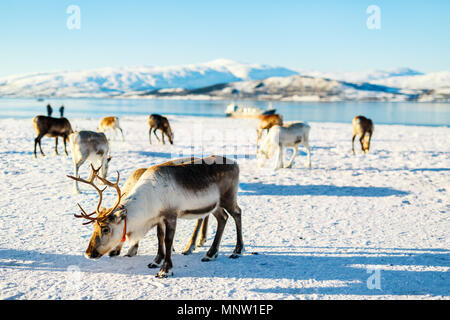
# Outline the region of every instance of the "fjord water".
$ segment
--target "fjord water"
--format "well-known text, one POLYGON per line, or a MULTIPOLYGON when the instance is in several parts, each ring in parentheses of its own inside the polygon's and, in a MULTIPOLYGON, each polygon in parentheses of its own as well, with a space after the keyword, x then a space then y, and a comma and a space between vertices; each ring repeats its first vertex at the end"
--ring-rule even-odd
MULTIPOLYGON (((179 115, 217 117, 224 117, 225 108, 231 101, 199 100, 161 100, 139 99, 101 99, 97 98, 87 99, 48 99, 48 100, 0 98, 0 118, 30 118, 40 114, 46 115, 46 106, 49 102, 53 109, 53 116, 58 117, 60 104, 65 105, 65 116, 69 118, 100 118, 104 116, 115 115, 121 117, 129 115, 147 115, 153 113, 158 113, 166 115, 179 115)), ((398 124, 436 126, 450 126, 450 103, 385 102, 281 102, 247 101, 234 101, 238 105, 244 107, 258 107, 264 110, 271 106, 276 109, 278 113, 282 114, 286 121, 300 120, 304 121, 335 122, 350 122, 355 115, 364 115, 372 119, 377 124, 398 124)))

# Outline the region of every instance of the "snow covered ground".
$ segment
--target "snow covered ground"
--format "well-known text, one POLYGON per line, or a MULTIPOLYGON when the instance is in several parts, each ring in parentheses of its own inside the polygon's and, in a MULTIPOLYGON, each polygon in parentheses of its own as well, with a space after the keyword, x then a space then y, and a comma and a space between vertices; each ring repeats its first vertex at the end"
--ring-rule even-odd
MULTIPOLYGON (((96 193, 87 186, 81 186, 83 194, 72 194, 72 181, 65 176, 73 173, 71 157, 53 155, 54 139, 43 138, 43 147, 46 157, 35 160, 32 156, 34 134, 31 120, 0 119, 0 299, 417 299, 450 299, 450 203, 450 128, 389 125, 376 125, 370 155, 351 155, 351 124, 311 123, 312 169, 305 169, 305 153, 300 152, 292 168, 276 171, 257 168, 253 145, 256 122, 249 120, 183 117, 169 117, 175 134, 175 146, 149 145, 146 117, 125 117, 120 119, 127 141, 112 141, 112 158, 108 178, 115 179, 115 169, 120 171, 123 181, 136 168, 145 167, 168 160, 175 154, 185 155, 219 153, 231 156, 236 155, 241 168, 239 203, 243 211, 243 232, 247 253, 237 260, 228 259, 235 242, 234 224, 230 219, 226 227, 219 257, 216 261, 205 263, 200 261, 212 241, 216 222, 211 220, 207 246, 196 250, 190 257, 181 254, 196 221, 183 220, 178 223, 175 241, 174 276, 165 280, 153 277, 157 270, 146 268, 156 253, 156 233, 153 229, 141 243, 137 257, 102 258, 98 261, 87 260, 83 255, 92 232, 92 226, 83 226, 72 214, 78 213, 77 202, 87 209, 93 209, 97 202, 96 193)), ((99 119, 71 119, 74 128, 95 130, 99 119)), ((112 204, 115 196, 114 191, 107 191, 104 203, 112 204)), ((86 164, 80 174, 85 177, 89 174, 86 164)))

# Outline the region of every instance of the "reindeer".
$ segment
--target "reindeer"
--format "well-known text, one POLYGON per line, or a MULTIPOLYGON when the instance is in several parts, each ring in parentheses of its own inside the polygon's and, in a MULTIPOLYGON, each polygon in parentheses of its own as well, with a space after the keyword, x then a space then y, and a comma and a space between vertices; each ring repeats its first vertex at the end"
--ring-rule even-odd
POLYGON ((165 144, 164 135, 168 135, 167 136, 169 140, 170 144, 173 144, 173 138, 174 136, 172 131, 168 120, 166 117, 156 114, 151 114, 148 119, 150 128, 149 131, 149 140, 151 145, 152 141, 151 143, 151 138, 152 128, 154 134, 158 141, 160 141, 159 137, 157 136, 156 131, 159 130, 161 131, 162 140, 163 144, 165 144))
POLYGON ((258 148, 259 140, 260 140, 264 130, 268 132, 270 128, 276 125, 282 126, 283 124, 282 116, 278 114, 269 114, 267 115, 263 114, 259 116, 260 121, 259 124, 257 131, 257 135, 256 148, 258 148))
POLYGON ((114 116, 109 116, 111 117, 105 117, 101 120, 100 125, 98 129, 99 132, 101 132, 105 133, 106 130, 109 130, 114 131, 114 137, 116 137, 117 133, 117 129, 119 129, 121 133, 122 137, 122 141, 124 141, 124 135, 119 123, 119 118, 114 116))
POLYGON ((45 155, 42 150, 41 143, 42 136, 55 137, 55 154, 58 154, 58 138, 59 136, 63 137, 64 147, 65 154, 68 155, 66 144, 68 137, 73 131, 70 122, 65 118, 55 118, 41 115, 37 116, 33 119, 33 125, 36 131, 37 135, 35 139, 34 150, 34 157, 37 158, 36 149, 37 143, 39 146, 40 152, 42 156, 46 156, 45 155))
MULTIPOLYGON (((201 228, 201 237, 198 242, 197 246, 203 246, 206 241, 207 230, 208 222, 209 217, 202 219, 198 219, 193 233, 185 249, 182 253, 185 255, 191 254, 195 249, 195 245, 198 234, 201 228)), ((141 177, 148 168, 142 168, 134 170, 125 182, 121 189, 122 194, 128 194, 136 184, 141 177)), ((126 255, 128 257, 132 257, 136 255, 139 246, 139 242, 137 242, 132 246, 131 246, 126 255)), ((113 257, 120 255, 121 250, 124 243, 122 241, 118 246, 109 252, 109 256, 113 257)), ((92 172, 95 170, 91 163, 92 172)), ((188 159, 182 159, 186 161, 188 159)))
POLYGON ((98 259, 128 239, 132 243, 137 243, 153 227, 157 226, 158 250, 153 262, 148 265, 149 268, 161 267, 156 276, 162 278, 172 275, 173 266, 171 256, 174 236, 176 228, 177 219, 195 219, 204 218, 212 213, 217 218, 217 230, 213 244, 201 261, 210 261, 216 259, 218 255, 218 250, 228 217, 227 213, 233 217, 236 225, 237 240, 235 248, 230 258, 238 258, 244 250, 241 222, 241 210, 237 203, 237 197, 239 174, 239 166, 231 160, 217 156, 212 156, 207 158, 199 159, 192 158, 190 161, 176 160, 153 166, 147 169, 129 193, 124 196, 119 187, 119 172, 116 183, 112 183, 98 176, 98 169, 94 170, 89 180, 68 176, 71 178, 91 185, 97 190, 100 198, 96 210, 88 215, 80 206, 82 213, 76 217, 82 217, 88 220, 85 224, 94 223, 94 231, 85 254, 89 259, 98 259), (110 209, 101 209, 102 191, 92 183, 95 176, 106 185, 115 188, 118 195, 116 201, 110 209))
MULTIPOLYGON (((103 178, 106 178, 108 168, 108 164, 111 159, 109 155, 109 144, 104 133, 100 133, 91 131, 78 131, 73 133, 69 136, 69 140, 74 166, 74 173, 77 178, 79 169, 84 162, 88 159, 91 163, 96 162, 101 162, 101 174, 103 178)), ((74 181, 74 193, 80 193, 78 185, 78 181, 74 181)))
POLYGON ((282 126, 276 125, 271 128, 265 138, 261 147, 258 151, 258 164, 260 167, 264 166, 265 162, 272 157, 277 149, 278 155, 278 159, 276 163, 275 170, 283 167, 290 168, 298 152, 299 146, 303 144, 307 150, 308 162, 307 166, 311 168, 311 158, 309 142, 309 137, 310 127, 307 123, 299 122, 295 122, 282 126), (293 148, 293 153, 291 158, 286 166, 284 166, 284 148, 293 148))
POLYGON ((370 146, 371 138, 374 131, 374 126, 372 120, 360 115, 355 117, 352 122, 352 129, 353 133, 352 138, 352 153, 355 154, 354 146, 354 142, 357 134, 361 138, 359 139, 363 153, 368 153, 370 146))

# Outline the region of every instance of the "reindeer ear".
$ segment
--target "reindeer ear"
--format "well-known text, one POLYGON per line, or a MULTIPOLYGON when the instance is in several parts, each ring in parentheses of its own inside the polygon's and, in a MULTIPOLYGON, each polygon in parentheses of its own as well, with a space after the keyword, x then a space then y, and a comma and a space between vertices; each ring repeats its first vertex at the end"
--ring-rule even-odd
POLYGON ((113 216, 112 214, 115 223, 119 223, 121 221, 126 218, 127 214, 127 210, 126 208, 122 208, 113 213, 113 216))

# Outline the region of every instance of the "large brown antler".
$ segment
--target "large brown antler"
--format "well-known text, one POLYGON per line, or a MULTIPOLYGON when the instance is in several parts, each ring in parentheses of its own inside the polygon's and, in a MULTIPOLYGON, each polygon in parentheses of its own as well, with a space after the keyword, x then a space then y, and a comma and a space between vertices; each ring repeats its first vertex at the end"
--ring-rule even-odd
POLYGON ((118 195, 118 196, 112 210, 110 210, 110 212, 114 212, 115 209, 119 206, 121 199, 123 195, 121 192, 119 185, 120 175, 119 171, 117 171, 117 179, 115 183, 111 183, 111 182, 99 176, 96 177, 106 185, 115 188, 118 195))
POLYGON ((99 195, 99 201, 97 205, 96 211, 92 212, 91 214, 87 214, 83 209, 79 203, 78 204, 82 212, 81 215, 74 214, 75 217, 80 218, 84 218, 88 220, 90 220, 82 224, 86 225, 94 222, 99 220, 100 218, 98 216, 100 213, 100 209, 102 201, 102 194, 103 192, 107 187, 100 189, 93 182, 96 177, 99 178, 98 175, 99 169, 100 171, 101 166, 97 169, 96 170, 92 164, 91 165, 91 170, 92 168, 91 174, 88 180, 85 180, 79 177, 76 177, 68 175, 67 176, 72 179, 81 182, 91 185, 98 193, 99 195), (91 216, 95 214, 97 214, 97 217, 93 217, 91 216))

